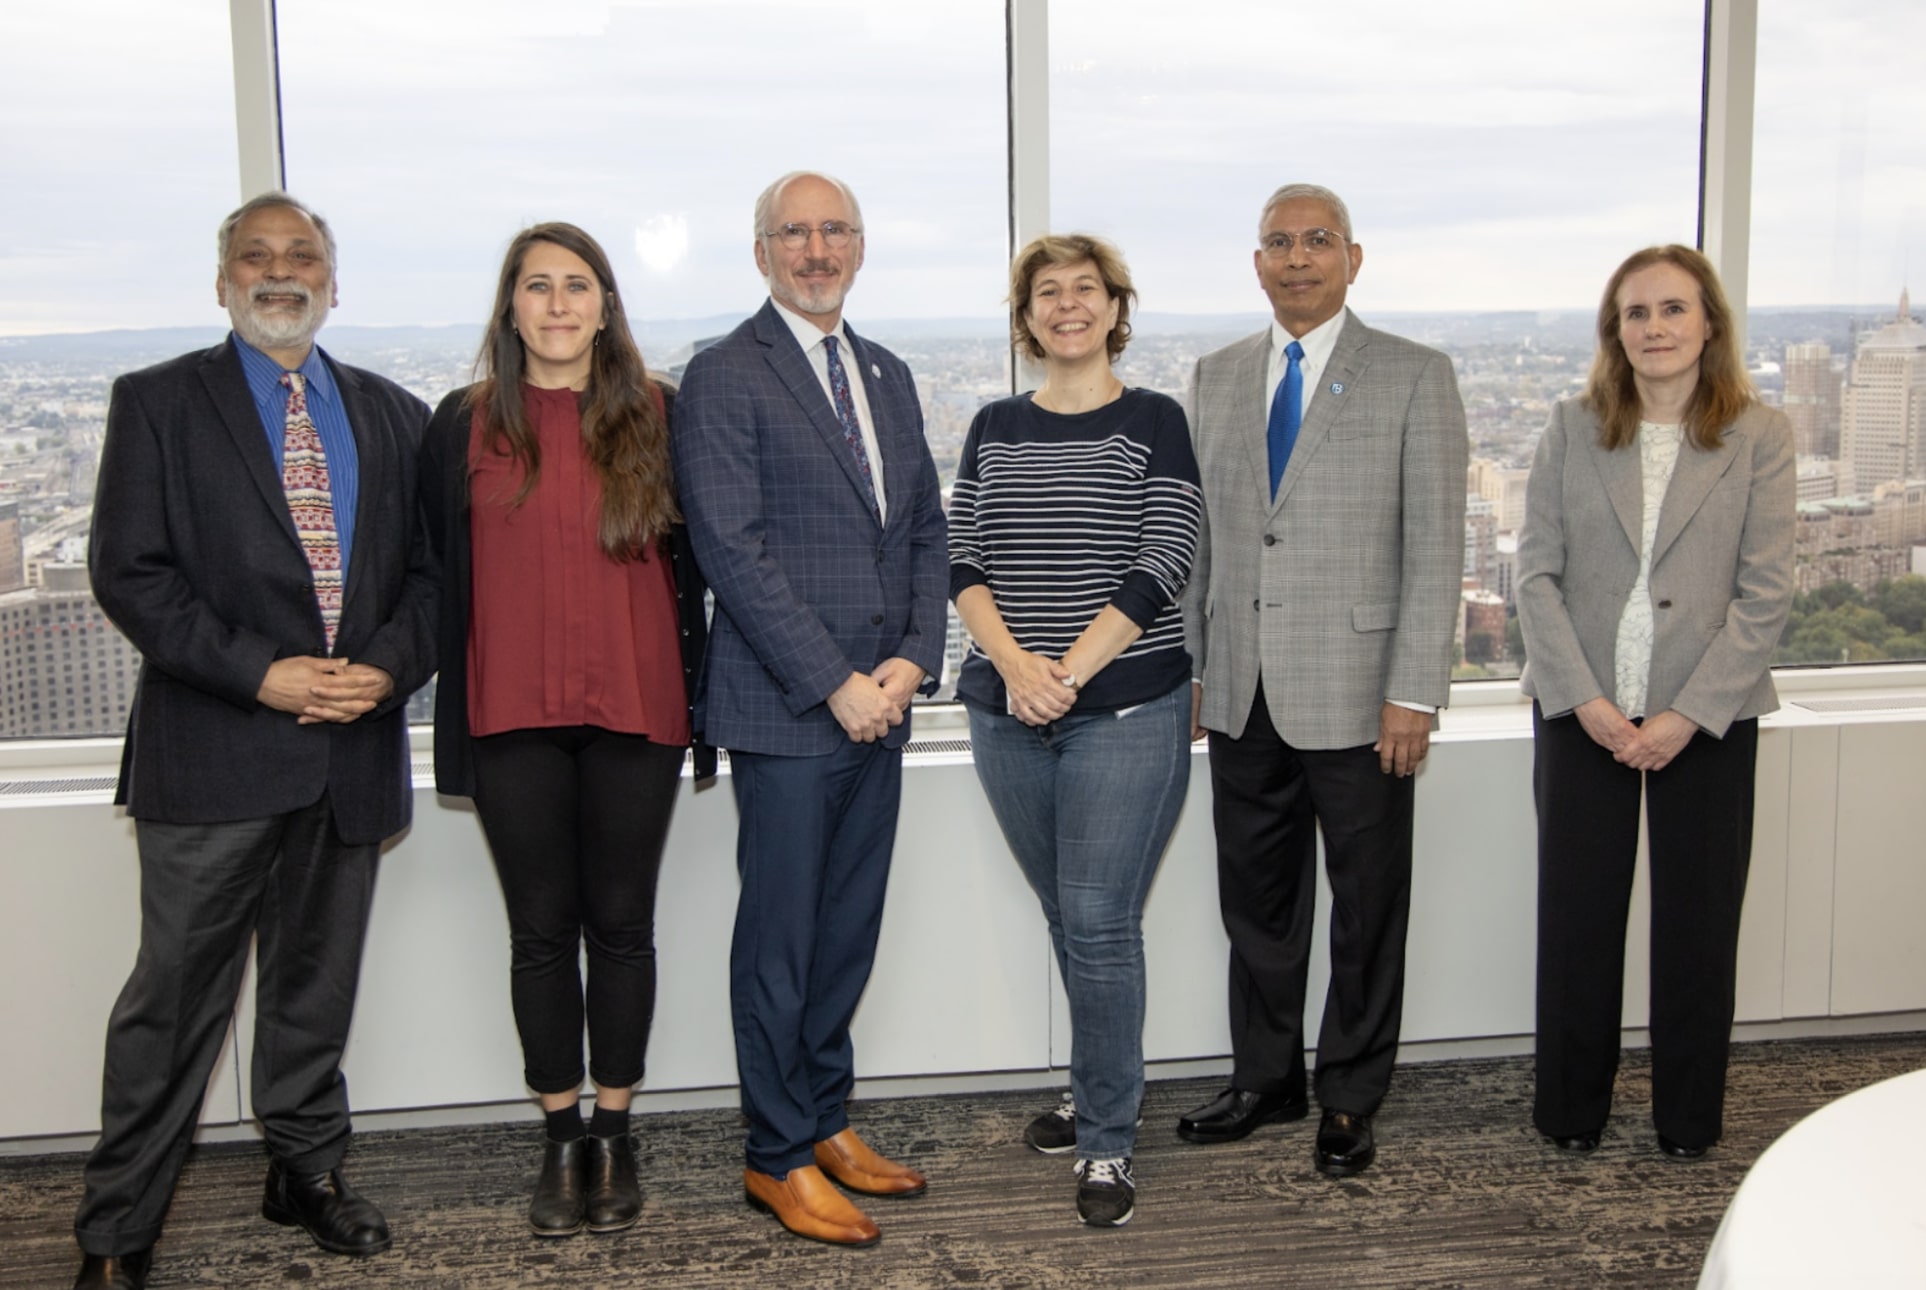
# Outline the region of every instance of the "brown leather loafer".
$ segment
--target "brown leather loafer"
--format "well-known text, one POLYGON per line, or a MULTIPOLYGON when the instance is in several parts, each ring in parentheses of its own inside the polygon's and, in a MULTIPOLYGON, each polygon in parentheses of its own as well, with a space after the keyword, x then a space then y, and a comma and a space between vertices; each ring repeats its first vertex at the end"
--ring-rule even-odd
POLYGON ((805 1166, 790 1170, 784 1180, 750 1169, 744 1169, 745 1198, 751 1206, 775 1216, 787 1229, 796 1235, 831 1244, 855 1247, 873 1246, 881 1237, 876 1225, 835 1188, 815 1166, 805 1166))
POLYGON ((873 1196, 904 1196, 923 1194, 927 1185, 926 1178, 918 1171, 880 1156, 864 1143, 852 1128, 846 1128, 831 1138, 816 1144, 813 1150, 817 1166, 837 1182, 853 1191, 873 1196))

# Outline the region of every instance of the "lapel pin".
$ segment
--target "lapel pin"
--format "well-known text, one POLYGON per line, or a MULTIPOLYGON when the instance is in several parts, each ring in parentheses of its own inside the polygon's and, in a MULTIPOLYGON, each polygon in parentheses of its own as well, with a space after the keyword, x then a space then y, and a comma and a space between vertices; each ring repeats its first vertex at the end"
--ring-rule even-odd
POLYGON ((882 374, 879 364, 872 363, 871 368, 872 376, 876 379, 881 379, 882 374))
POLYGON ((1329 389, 1330 393, 1334 395, 1342 395, 1346 386, 1341 382, 1335 381, 1330 384, 1329 389))

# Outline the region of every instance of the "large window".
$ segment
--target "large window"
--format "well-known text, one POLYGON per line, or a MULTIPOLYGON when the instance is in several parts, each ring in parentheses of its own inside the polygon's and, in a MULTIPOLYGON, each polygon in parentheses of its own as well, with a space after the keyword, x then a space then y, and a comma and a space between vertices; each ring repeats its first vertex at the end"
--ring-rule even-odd
MULTIPOLYGON (((1266 306, 1248 267, 1257 207, 1276 184, 1306 178, 1347 196, 1367 259, 1350 301, 1366 320, 1443 348, 1455 359, 1473 434, 1461 677, 1511 675, 1519 661, 1510 585, 1530 453, 1549 406, 1583 380, 1597 290, 1627 249, 1696 233, 1705 9, 1673 0, 1627 0, 1604 11, 1503 0, 1452 9, 1391 0, 1337 6, 1231 0, 1179 9, 1145 0, 1015 0, 1018 29, 1040 10, 1048 22, 1048 110, 1008 92, 1032 73, 1037 45, 1007 46, 1004 2, 832 0, 804 11, 741 0, 277 0, 278 66, 260 40, 239 50, 245 102, 267 103, 278 72, 280 119, 236 155, 236 60, 227 14, 257 20, 265 0, 10 5, 0 19, 0 150, 10 196, 0 210, 0 736, 116 733, 138 661, 93 605, 82 560, 108 385, 114 375, 214 340, 226 324, 210 292, 215 222, 239 197, 236 174, 271 174, 277 137, 289 186, 330 216, 340 233, 342 298, 325 343, 433 399, 467 379, 502 245, 524 223, 557 217, 583 224, 609 247, 647 357, 666 371, 758 305, 764 291, 750 260, 750 204, 765 182, 791 167, 825 168, 850 180, 864 201, 869 259, 850 302, 851 323, 900 352, 918 374, 934 456, 947 478, 974 409, 1011 388, 1002 298, 1011 212, 1009 139, 1048 141, 1050 226, 1110 235, 1130 256, 1142 298, 1126 379, 1178 393, 1197 354, 1264 325, 1266 306)), ((1926 331, 1901 317, 1901 294, 1926 256, 1926 98, 1911 63, 1926 40, 1926 12, 1913 0, 1863 0, 1831 10, 1760 0, 1758 48, 1733 51, 1758 80, 1750 235, 1723 249, 1750 262, 1749 364, 1800 435, 1800 600, 1780 658, 1807 663, 1926 657, 1926 331)))
POLYGON ((73 0, 69 3, 9 5, 0 21, 0 163, 8 193, 0 208, 0 588, 0 737, 114 735, 123 730, 139 659, 96 606, 86 581, 85 548, 109 386, 114 375, 215 340, 226 325, 214 297, 216 223, 234 203, 237 151, 227 10, 216 4, 159 6, 134 0, 73 0))
POLYGON ((1523 476, 1552 402, 1576 391, 1588 366, 1595 301, 1612 269, 1631 249, 1654 242, 1693 241, 1696 228, 1703 12, 1669 0, 1588 9, 1517 0, 1445 7, 1367 0, 1337 8, 1248 1, 1176 8, 1150 0, 1053 0, 1050 8, 1052 225, 1112 235, 1131 259, 1144 313, 1126 363, 1128 380, 1179 393, 1197 354, 1268 325, 1268 307, 1251 268, 1260 206, 1280 184, 1318 182, 1344 196, 1366 259, 1347 302, 1368 322, 1441 348, 1453 357, 1469 417, 1473 457, 1459 676, 1512 676, 1519 667, 1509 564, 1523 516, 1523 476))
POLYGON ((851 325, 899 353, 917 375, 931 448, 947 483, 975 408, 1009 388, 1006 330, 999 314, 1007 244, 1006 89, 1003 4, 987 0, 916 6, 870 0, 791 7, 713 0, 635 5, 586 0, 558 5, 448 0, 403 6, 372 0, 280 0, 278 7, 288 182, 336 220, 342 244, 342 306, 327 335, 331 351, 389 372, 431 401, 466 381, 505 243, 519 227, 550 218, 581 224, 608 249, 646 358, 674 373, 699 343, 735 327, 766 295, 752 258, 752 205, 765 184, 793 168, 823 169, 848 181, 863 204, 867 260, 847 306, 851 325))
POLYGON ((1926 266, 1926 86, 1919 78, 1920 51, 1926 48, 1926 8, 1907 0, 1864 0, 1829 11, 1820 23, 1808 6, 1768 0, 1760 8, 1751 249, 1750 358, 1767 396, 1781 402, 1793 426, 1798 453, 1797 600, 1778 654, 1782 664, 1926 660, 1926 334, 1906 298, 1926 266))

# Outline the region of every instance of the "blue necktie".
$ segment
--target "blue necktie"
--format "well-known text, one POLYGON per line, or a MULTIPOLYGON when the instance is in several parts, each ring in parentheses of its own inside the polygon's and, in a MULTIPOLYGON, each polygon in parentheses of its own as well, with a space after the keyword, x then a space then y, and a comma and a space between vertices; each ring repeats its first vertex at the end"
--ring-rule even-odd
POLYGON ((1302 345, 1293 340, 1284 350, 1288 361, 1285 373, 1278 386, 1270 409, 1267 434, 1271 496, 1274 501, 1301 425, 1303 383, 1300 363, 1304 355, 1302 345))
POLYGON ((880 516, 871 467, 865 446, 848 376, 840 357, 837 337, 827 335, 824 340, 827 357, 827 368, 835 411, 862 479, 865 496, 872 510, 880 516))

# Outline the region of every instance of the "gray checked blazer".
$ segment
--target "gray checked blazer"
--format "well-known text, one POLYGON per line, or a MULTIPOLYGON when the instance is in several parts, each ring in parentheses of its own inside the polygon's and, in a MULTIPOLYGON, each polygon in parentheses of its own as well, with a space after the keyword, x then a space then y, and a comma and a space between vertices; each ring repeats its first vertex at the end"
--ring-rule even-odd
POLYGON ((1241 736, 1262 671, 1270 716, 1285 741, 1304 749, 1349 748, 1376 742, 1383 702, 1396 699, 1443 708, 1448 701, 1454 630, 1461 600, 1468 445, 1465 417, 1450 360, 1440 352, 1368 327, 1348 311, 1333 352, 1307 405, 1297 442, 1274 502, 1269 495, 1267 440, 1269 329, 1206 355, 1195 366, 1187 406, 1205 493, 1207 521, 1184 600, 1187 644, 1203 685, 1201 724, 1234 737, 1241 736))
MULTIPOLYGON (((1778 707, 1768 668, 1792 601, 1796 480, 1790 424, 1781 412, 1756 405, 1725 430, 1720 448, 1706 453, 1684 443, 1660 511, 1648 586, 1654 609, 1654 642, 1648 686, 1647 712, 1675 710, 1717 738, 1734 722, 1778 707)), ((1558 403, 1540 440, 1528 485, 1527 517, 1520 543, 1517 598, 1528 661, 1520 686, 1550 717, 1563 716, 1594 697, 1615 697, 1617 627, 1640 568, 1643 509, 1642 465, 1636 446, 1609 452, 1599 444, 1597 419, 1577 400, 1558 403)))
MULTIPOLYGON (((905 657, 928 673, 925 691, 933 691, 941 673, 946 630, 948 558, 941 496, 911 372, 893 353, 858 336, 845 320, 851 361, 861 363, 888 497, 888 523, 878 524, 830 401, 788 326, 771 302, 689 362, 674 409, 671 442, 679 496, 698 563, 716 599, 699 705, 708 742, 732 750, 788 756, 824 756, 848 740, 824 700, 855 671, 867 674, 890 656, 905 657)), ((898 748, 910 737, 908 716, 883 742, 898 748)))

